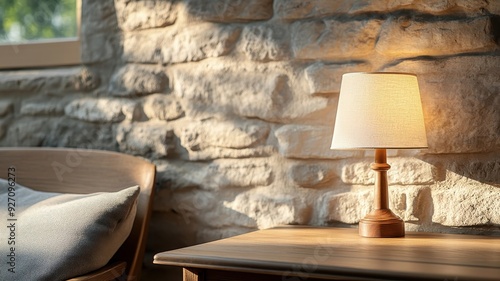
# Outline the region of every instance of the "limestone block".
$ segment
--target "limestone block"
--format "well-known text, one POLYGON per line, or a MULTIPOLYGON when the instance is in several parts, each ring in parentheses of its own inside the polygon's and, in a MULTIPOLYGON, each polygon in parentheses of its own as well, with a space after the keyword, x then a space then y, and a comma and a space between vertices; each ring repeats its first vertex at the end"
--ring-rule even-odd
POLYGON ((434 15, 458 14, 477 15, 482 15, 489 10, 491 5, 488 1, 476 0, 460 0, 438 1, 413 0, 391 1, 385 1, 381 0, 377 1, 363 0, 358 0, 351 10, 352 13, 382 12, 402 10, 404 9, 409 10, 413 10, 434 15))
POLYGON ((311 65, 305 69, 305 73, 307 81, 309 85, 309 89, 311 94, 324 94, 339 93, 340 91, 341 80, 343 74, 351 72, 366 72, 371 70, 371 66, 367 63, 363 63, 337 64, 327 64, 320 62, 311 65))
POLYGON ((156 161, 159 185, 163 189, 174 190, 189 189, 196 187, 200 189, 209 190, 221 191, 229 187, 244 187, 267 186, 273 182, 274 178, 274 174, 271 166, 267 163, 266 159, 226 159, 222 160, 216 160, 210 164, 185 161, 156 161))
POLYGON ((493 50, 497 48, 496 42, 492 34, 492 27, 491 20, 487 17, 481 17, 473 20, 458 20, 431 22, 413 21, 400 19, 390 20, 383 25, 376 47, 377 51, 392 57, 405 57, 429 55, 434 56, 471 52, 493 50), (398 45, 393 43, 398 41, 398 45))
POLYGON ((73 119, 57 117, 47 117, 43 118, 39 117, 23 116, 10 123, 8 128, 6 136, 2 141, 2 146, 29 146, 70 147, 88 148, 110 150, 116 150, 115 143, 112 137, 112 130, 110 124, 98 124, 78 121, 73 119))
POLYGON ((364 20, 350 21, 328 20, 317 20, 313 21, 299 22, 293 25, 292 30, 292 48, 296 59, 313 59, 336 60, 353 60, 366 58, 372 53, 380 30, 381 21, 377 20, 364 20))
POLYGON ((202 221, 198 218, 204 213, 211 211, 215 209, 220 200, 214 193, 207 191, 195 189, 188 189, 186 190, 173 192, 169 189, 160 189, 155 196, 155 201, 162 204, 156 204, 155 211, 160 211, 167 212, 173 209, 177 213, 181 214, 186 224, 195 223, 202 223, 202 221))
MULTIPOLYGON (((387 171, 389 185, 396 184, 409 185, 434 184, 434 176, 436 173, 436 168, 432 165, 420 160, 413 158, 389 158, 387 162, 392 167, 387 171)), ((355 184, 370 185, 375 183, 375 172, 371 170, 370 165, 373 160, 360 162, 345 165, 342 170, 342 181, 349 184, 355 184)))
POLYGON ((124 30, 128 31, 160 27, 171 25, 176 21, 177 17, 174 0, 138 1, 115 0, 116 13, 120 27, 124 30))
MULTIPOLYGON (((91 149, 96 149, 116 151, 117 150, 116 143, 113 138, 112 124, 100 124, 84 122, 62 117, 60 119, 52 120, 47 120, 41 119, 46 123, 54 123, 49 130, 43 131, 44 138, 42 146, 57 147, 73 147, 91 149)), ((45 127, 43 125, 38 128, 32 128, 38 131, 45 127)))
MULTIPOLYGON (((172 190, 189 189, 195 187, 199 187, 203 185, 206 176, 207 164, 203 163, 186 161, 175 161, 155 160, 155 164, 157 168, 157 177, 158 185, 161 190, 172 190)), ((162 211, 161 205, 155 208, 162 211)))
POLYGON ((143 108, 144 112, 149 119, 160 120, 172 120, 180 118, 184 113, 182 107, 173 95, 159 94, 153 94, 143 99, 143 108))
POLYGON ((129 62, 152 63, 177 63, 195 61, 199 61, 207 58, 223 56, 229 53, 233 48, 241 32, 241 28, 236 26, 217 26, 206 24, 193 25, 188 28, 181 28, 177 29, 173 28, 154 32, 142 33, 131 33, 125 34, 124 43, 124 59, 129 62), (148 41, 148 45, 143 43, 148 41))
POLYGON ((275 12, 280 18, 287 19, 316 18, 341 14, 387 13, 403 10, 411 10, 422 13, 428 13, 434 15, 460 14, 475 15, 482 15, 486 12, 494 13, 499 10, 496 6, 497 1, 491 1, 475 0, 459 0, 437 1, 415 0, 399 0, 395 1, 379 0, 337 0, 333 1, 329 0, 277 0, 275 6, 275 12))
POLYGON ((272 167, 267 163, 266 159, 225 159, 223 160, 216 160, 207 167, 205 181, 203 187, 214 190, 231 187, 241 187, 268 186, 274 181, 274 175, 272 167))
POLYGON ((117 26, 117 20, 114 1, 112 0, 88 0, 82 1, 81 16, 81 34, 84 35, 101 32, 112 31, 116 30, 117 26))
POLYGON ((263 142, 268 136, 270 129, 269 125, 263 122, 254 120, 225 120, 227 121, 212 119, 190 122, 182 128, 182 132, 180 136, 181 144, 189 150, 194 151, 204 150, 209 147, 242 148, 247 148, 263 142))
POLYGON ((59 98, 50 98, 44 97, 42 98, 36 98, 24 100, 21 105, 20 113, 24 115, 60 115, 64 114, 64 108, 68 101, 62 100, 59 98))
POLYGON ((434 15, 459 15, 464 14, 472 16, 475 15, 482 15, 491 9, 492 4, 482 0, 459 0, 437 1, 415 0, 402 0, 394 1, 374 0, 376 1, 368 0, 357 0, 350 10, 350 13, 358 14, 358 13, 381 12, 391 12, 401 10, 413 10, 418 12, 431 14, 434 15))
POLYGON ((432 213, 432 201, 430 188, 426 186, 408 186, 404 187, 396 186, 389 186, 389 207, 396 215, 406 222, 419 222, 421 223, 429 221, 432 213))
POLYGON ((418 159, 412 158, 399 158, 390 158, 388 162, 391 166, 391 168, 388 172, 388 176, 389 182, 393 184, 412 185, 425 185, 435 183, 434 176, 436 173, 436 167, 428 163, 418 159))
POLYGON ((181 100, 187 116, 198 118, 207 118, 220 115, 234 114, 245 117, 256 117, 264 120, 279 121, 282 107, 286 106, 290 92, 288 84, 288 77, 268 69, 263 71, 255 68, 242 69, 237 66, 231 66, 216 62, 211 62, 194 66, 178 68, 174 74, 174 87, 176 96, 181 100))
POLYGON ((118 96, 127 96, 142 95, 165 91, 168 87, 168 78, 162 70, 156 67, 129 64, 123 67, 116 72, 111 79, 109 89, 112 94, 118 96))
POLYGON ((251 148, 237 149, 218 147, 208 147, 198 151, 187 150, 188 154, 180 158, 193 161, 203 161, 224 158, 241 158, 264 157, 270 156, 275 153, 275 148, 272 146, 258 146, 251 148))
POLYGON ((353 1, 338 0, 334 1, 328 0, 276 0, 275 7, 275 12, 278 17, 285 19, 294 19, 309 18, 320 17, 337 14, 338 13, 346 13, 351 7, 353 1))
POLYGON ((299 163, 294 163, 288 171, 288 175, 294 182, 300 186, 308 188, 321 187, 331 182, 334 178, 338 177, 335 171, 331 165, 323 164, 299 163))
POLYGON ((125 120, 130 121, 140 121, 142 117, 142 109, 141 111, 140 106, 138 102, 127 100, 129 101, 124 102, 121 109, 122 112, 125 117, 125 120))
POLYGON ((434 212, 431 218, 433 222, 448 226, 468 226, 481 225, 500 224, 500 214, 498 211, 500 208, 500 191, 498 187, 482 184, 478 182, 471 182, 453 186, 448 189, 432 191, 433 204, 434 212))
POLYGON ((418 77, 422 101, 429 148, 427 153, 462 153, 496 151, 500 145, 500 131, 498 125, 500 121, 500 115, 497 110, 500 106, 500 96, 494 93, 500 92, 500 85, 498 81, 498 74, 500 70, 500 57, 486 55, 484 56, 463 56, 432 60, 425 60, 405 61, 395 66, 384 69, 384 71, 395 71, 415 73, 418 77))
POLYGON ((373 185, 375 181, 375 172, 372 171, 370 167, 370 163, 374 161, 370 159, 364 162, 358 162, 350 164, 346 164, 342 169, 342 173, 341 178, 344 183, 353 184, 373 185))
POLYGON ((360 156, 361 151, 337 150, 331 150, 330 148, 332 135, 333 135, 333 126, 317 126, 295 125, 291 124, 289 125, 284 125, 274 132, 278 140, 280 154, 288 158, 300 158, 307 159, 311 158, 330 159, 340 159, 360 156))
POLYGON ((64 111, 67 116, 77 119, 92 122, 118 122, 125 119, 125 113, 134 112, 137 107, 137 103, 133 101, 124 99, 102 98, 81 98, 72 101, 66 105, 64 111))
POLYGON ((13 102, 3 100, 5 101, 0 101, 0 117, 1 117, 5 116, 11 112, 12 112, 13 108, 13 102))
POLYGON ((286 59, 290 57, 290 41, 288 28, 286 26, 272 25, 260 25, 256 26, 247 26, 243 29, 239 44, 242 51, 249 59, 256 61, 274 61, 286 59))
POLYGON ((82 35, 81 46, 81 57, 82 63, 87 64, 91 64, 95 63, 102 62, 112 59, 115 55, 115 50, 119 49, 120 36, 116 34, 111 34, 111 35, 107 32, 102 32, 98 33, 90 33, 86 35, 82 35))
POLYGON ((123 58, 126 62, 147 63, 158 63, 163 61, 162 49, 163 41, 166 41, 163 37, 164 31, 160 33, 148 32, 147 34, 139 33, 140 32, 132 33, 125 33, 123 36, 123 58), (143 44, 146 40, 149 44, 143 44))
POLYGON ((121 151, 135 155, 139 155, 143 157, 160 158, 167 156, 174 147, 174 132, 166 127, 165 123, 149 121, 150 122, 123 122, 118 125, 116 131, 116 140, 119 146, 120 151, 121 151))
POLYGON ((446 170, 446 179, 449 181, 454 182, 475 180, 483 183, 498 184, 500 183, 500 161, 498 156, 496 156, 495 159, 491 159, 487 160, 483 159, 473 159, 469 158, 451 162, 452 161, 446 161, 444 167, 446 170))
POLYGON ((283 194, 278 196, 272 196, 254 191, 247 192, 238 194, 233 201, 224 202, 224 206, 237 212, 242 213, 255 220, 259 229, 268 228, 284 224, 306 224, 309 220, 312 209, 303 197, 294 195, 283 194))
MULTIPOLYGON (((320 219, 325 222, 336 221, 351 224, 357 223, 371 211, 373 210, 373 188, 356 191, 343 193, 333 192, 326 193, 319 201, 320 211, 320 219)), ((425 220, 431 212, 430 201, 430 193, 429 188, 421 186, 413 186, 407 187, 391 186, 389 189, 389 208, 398 216, 405 221, 412 221, 416 222, 425 220)))
POLYGON ((0 92, 7 92, 20 91, 24 92, 29 91, 37 91, 37 93, 57 93, 70 90, 69 91, 78 89, 75 83, 81 75, 82 67, 71 67, 69 68, 58 68, 34 70, 23 70, 3 72, 0 76, 0 92))
POLYGON ((174 35, 172 40, 170 37, 163 37, 167 40, 163 42, 162 47, 163 63, 171 62, 172 63, 179 62, 198 61, 207 58, 217 57, 226 55, 231 52, 234 47, 236 42, 239 37, 241 32, 241 28, 234 26, 221 26, 218 28, 213 28, 213 25, 200 25, 184 29, 180 32, 174 35))
POLYGON ((319 216, 321 220, 327 222, 336 221, 351 224, 357 223, 373 209, 373 191, 370 189, 361 191, 344 193, 330 192, 323 195, 320 199, 320 204, 321 212, 319 216))
POLYGON ((76 78, 75 76, 74 87, 77 90, 86 91, 90 91, 95 89, 100 86, 101 81, 99 76, 96 72, 91 69, 87 67, 82 67, 80 71, 80 73, 76 78))
POLYGON ((3 146, 41 146, 43 143, 46 136, 52 132, 51 124, 48 124, 47 120, 39 118, 38 119, 28 118, 19 118, 12 122, 8 127, 3 123, 7 132, 6 137, 2 141, 3 146))
POLYGON ((206 21, 223 22, 244 22, 270 19, 273 15, 273 0, 213 0, 209 1, 201 0, 189 0, 187 3, 189 13, 196 17, 206 21))
POLYGON ((488 10, 493 14, 498 15, 500 14, 500 2, 498 1, 490 1, 489 4, 488 10))
POLYGON ((297 77, 304 68, 286 63, 270 63, 264 64, 244 63, 222 59, 208 61, 191 66, 176 66, 174 72, 173 77, 175 93, 181 101, 186 112, 186 116, 196 119, 213 118, 211 117, 223 118, 234 115, 245 117, 250 117, 277 123, 286 123, 295 121, 299 123, 305 123, 324 122, 324 117, 330 110, 333 102, 324 97, 312 97, 304 93, 297 77))

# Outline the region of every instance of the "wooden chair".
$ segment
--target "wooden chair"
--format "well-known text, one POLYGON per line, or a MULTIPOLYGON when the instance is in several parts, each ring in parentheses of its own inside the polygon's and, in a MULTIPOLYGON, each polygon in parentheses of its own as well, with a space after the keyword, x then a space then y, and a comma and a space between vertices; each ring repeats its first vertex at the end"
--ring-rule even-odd
POLYGON ((8 166, 16 166, 16 182, 20 184, 37 190, 67 193, 91 193, 105 191, 109 192, 116 191, 135 185, 140 185, 140 192, 137 203, 137 213, 130 235, 106 267, 94 272, 70 280, 74 281, 89 280, 139 280, 144 253, 149 220, 151 213, 156 170, 153 164, 140 158, 120 153, 104 151, 60 148, 0 148, 0 169, 2 178, 6 177, 8 166))

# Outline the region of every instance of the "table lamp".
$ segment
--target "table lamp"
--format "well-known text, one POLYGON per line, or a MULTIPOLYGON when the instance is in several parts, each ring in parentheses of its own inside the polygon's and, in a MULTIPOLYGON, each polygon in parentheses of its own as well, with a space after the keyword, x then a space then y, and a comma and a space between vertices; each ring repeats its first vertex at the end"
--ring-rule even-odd
POLYGON ((410 149, 427 148, 427 144, 421 100, 416 75, 401 73, 379 73, 347 73, 342 76, 340 94, 332 142, 331 149, 375 149, 375 163, 371 163, 371 167, 376 173, 373 211, 368 214, 359 222, 359 234, 364 237, 401 237, 405 235, 404 222, 389 209, 387 170, 391 169, 387 162, 386 149, 410 149))

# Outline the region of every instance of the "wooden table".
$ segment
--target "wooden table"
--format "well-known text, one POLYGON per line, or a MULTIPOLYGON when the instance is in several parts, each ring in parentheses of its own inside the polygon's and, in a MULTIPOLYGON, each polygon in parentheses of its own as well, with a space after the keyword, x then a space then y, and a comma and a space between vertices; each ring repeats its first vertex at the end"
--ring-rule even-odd
POLYGON ((256 281, 278 280, 283 281, 318 280, 434 280, 446 281, 481 280, 500 280, 500 238, 496 237, 408 232, 403 238, 363 238, 359 236, 357 229, 337 228, 325 228, 298 226, 285 226, 250 233, 208 243, 157 254, 154 258, 154 263, 158 264, 179 266, 184 268, 184 281, 216 280, 223 281, 235 280, 256 281))

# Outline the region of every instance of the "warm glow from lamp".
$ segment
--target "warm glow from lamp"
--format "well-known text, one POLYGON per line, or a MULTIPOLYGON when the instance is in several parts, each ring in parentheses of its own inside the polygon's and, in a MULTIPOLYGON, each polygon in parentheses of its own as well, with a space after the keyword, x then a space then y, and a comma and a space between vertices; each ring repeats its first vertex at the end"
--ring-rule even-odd
POLYGON ((427 143, 423 115, 417 78, 414 74, 394 73, 349 73, 343 75, 331 149, 375 149, 375 162, 371 167, 377 173, 374 203, 374 211, 360 221, 360 235, 368 237, 395 237, 404 236, 404 222, 390 211, 388 206, 387 171, 390 167, 386 162, 386 149, 427 148, 427 143))

